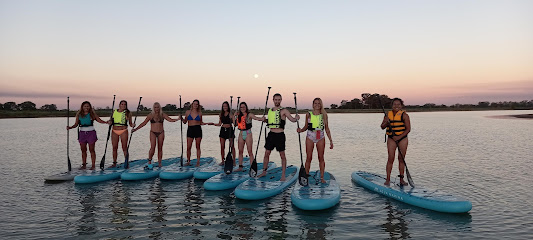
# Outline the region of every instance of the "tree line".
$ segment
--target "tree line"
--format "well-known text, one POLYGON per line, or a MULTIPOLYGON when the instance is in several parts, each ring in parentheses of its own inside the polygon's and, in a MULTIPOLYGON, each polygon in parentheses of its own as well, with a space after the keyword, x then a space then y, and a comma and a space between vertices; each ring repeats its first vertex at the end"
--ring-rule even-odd
MULTIPOLYGON (((12 102, 0 103, 0 110, 11 111, 48 111, 52 112, 55 111, 59 111, 56 104, 45 104, 39 108, 37 108, 36 104, 30 101, 26 101, 18 104, 16 102, 12 102)), ((162 107, 163 111, 176 111, 180 110, 189 109, 191 104, 190 102, 186 102, 181 109, 174 104, 167 104, 162 107)), ((142 103, 139 107, 139 111, 151 111, 151 108, 145 107, 142 103)), ((112 109, 108 106, 104 108, 95 108, 96 111, 103 110, 108 110, 112 109)), ((201 110, 204 110, 203 106, 201 110)), ((65 110, 67 109, 62 109, 65 110)))
MULTIPOLYGON (((459 103, 447 106, 448 105, 441 104, 427 103, 423 105, 406 105, 406 108, 437 109, 453 109, 476 108, 492 108, 496 109, 500 108, 511 109, 533 109, 533 100, 524 100, 519 102, 508 101, 498 102, 490 102, 486 101, 478 102, 478 104, 459 104, 459 103)), ((330 107, 332 109, 381 109, 380 100, 386 108, 390 108, 392 100, 387 95, 374 93, 374 94, 367 93, 363 93, 360 98, 355 98, 349 101, 347 100, 342 100, 340 104, 331 104, 330 107)))

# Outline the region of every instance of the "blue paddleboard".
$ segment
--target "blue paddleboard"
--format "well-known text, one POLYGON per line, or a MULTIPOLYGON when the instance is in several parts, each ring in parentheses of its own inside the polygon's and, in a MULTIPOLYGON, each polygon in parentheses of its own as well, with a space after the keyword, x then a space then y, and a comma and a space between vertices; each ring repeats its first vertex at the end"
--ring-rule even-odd
POLYGON ((275 168, 268 171, 266 175, 260 178, 251 178, 240 184, 236 188, 234 193, 237 198, 247 200, 258 200, 268 198, 276 195, 280 193, 284 190, 292 185, 297 180, 298 176, 298 168, 292 165, 287 167, 286 172, 286 177, 285 181, 280 181, 282 171, 282 167, 275 168))
MULTIPOLYGON (((249 171, 250 165, 246 165, 248 166, 243 167, 243 171, 238 172, 234 171, 239 168, 236 166, 231 174, 221 173, 210 178, 204 182, 204 189, 209 190, 223 190, 232 189, 236 187, 241 183, 249 179, 249 171)), ((269 161, 268 170, 275 168, 276 164, 269 161)), ((263 163, 258 163, 258 169, 263 169, 263 163)))
MULTIPOLYGON (((148 168, 147 165, 141 165, 133 167, 131 167, 127 170, 123 172, 122 172, 121 176, 120 176, 122 180, 127 180, 131 181, 149 179, 158 177, 162 169, 158 165, 158 161, 156 161, 152 160, 152 164, 153 168, 148 168)), ((175 161, 179 161, 179 158, 170 158, 168 159, 163 159, 161 162, 163 167, 172 164, 177 162, 175 161)))
MULTIPOLYGON (((212 165, 201 167, 194 172, 194 178, 197 179, 203 180, 208 179, 214 176, 223 172, 224 172, 224 165, 221 166, 217 163, 212 165)), ((243 160, 243 166, 247 166, 250 165, 249 158, 250 157, 244 157, 243 160)), ((238 166, 239 159, 237 157, 236 161, 238 166)))
POLYGON ((310 176, 308 179, 309 184, 306 186, 301 186, 298 182, 292 190, 291 197, 292 203, 297 207, 304 210, 321 210, 333 207, 339 203, 341 195, 340 187, 333 176, 328 172, 324 172, 324 179, 327 183, 322 183, 320 179, 320 171, 313 172, 310 172, 310 176))
MULTIPOLYGON (((116 165, 118 166, 114 168, 107 168, 104 170, 88 170, 83 173, 78 175, 74 178, 74 182, 78 184, 85 184, 101 182, 120 178, 122 172, 127 170, 123 168, 124 163, 116 165)), ((130 168, 145 164, 149 161, 146 158, 141 160, 135 160, 128 163, 130 168)))
POLYGON ((470 211, 472 208, 471 202, 463 198, 457 197, 450 194, 444 193, 437 190, 431 190, 418 186, 414 188, 407 186, 400 186, 391 182, 390 186, 384 185, 385 179, 384 177, 376 174, 360 171, 352 172, 352 180, 365 188, 380 194, 399 201, 416 206, 440 212, 453 213, 462 213, 470 211))
MULTIPOLYGON (((166 180, 178 180, 192 178, 194 173, 198 168, 196 167, 197 159, 192 159, 190 165, 181 167, 180 161, 178 157, 177 162, 168 166, 164 167, 159 174, 159 178, 166 180)), ((215 164, 215 159, 212 157, 205 158, 200 158, 200 167, 215 164)), ((184 158, 184 164, 187 162, 184 158)))

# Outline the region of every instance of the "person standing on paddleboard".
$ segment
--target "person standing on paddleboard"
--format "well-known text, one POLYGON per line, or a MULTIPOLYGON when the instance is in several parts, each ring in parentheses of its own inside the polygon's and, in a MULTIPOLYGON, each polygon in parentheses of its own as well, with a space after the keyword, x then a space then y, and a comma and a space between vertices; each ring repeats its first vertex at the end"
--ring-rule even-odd
POLYGON ((162 167, 163 148, 163 144, 165 136, 163 125, 164 120, 171 122, 175 122, 182 119, 179 116, 178 119, 173 119, 163 112, 160 103, 155 102, 151 112, 141 124, 137 127, 132 129, 132 132, 134 132, 145 126, 149 121, 151 126, 150 135, 149 133, 151 147, 150 148, 148 158, 148 163, 147 167, 151 169, 152 167, 152 159, 155 153, 155 148, 157 143, 158 155, 158 166, 162 167))
POLYGON ((404 106, 404 102, 399 98, 394 98, 392 101, 392 111, 388 112, 387 116, 384 116, 381 126, 382 129, 387 129, 386 132, 389 141, 387 141, 388 159, 386 169, 387 176, 384 184, 389 186, 391 173, 395 156, 396 148, 399 147, 401 153, 398 157, 399 165, 399 170, 400 184, 406 186, 409 184, 403 180, 405 168, 404 160, 408 145, 408 140, 407 136, 411 129, 410 120, 409 115, 402 109, 404 106))
POLYGON ((297 112, 294 119, 288 110, 281 107, 282 95, 276 92, 273 97, 274 107, 268 110, 267 126, 270 130, 264 145, 265 149, 265 153, 263 163, 263 173, 262 173, 256 177, 261 177, 266 175, 268 166, 269 159, 271 152, 274 148, 279 152, 282 162, 282 175, 280 181, 285 181, 285 173, 287 162, 285 154, 285 146, 286 138, 284 133, 284 129, 287 118, 292 122, 296 122, 300 118, 297 112))
MULTIPOLYGON (((235 135, 233 131, 232 124, 234 120, 233 114, 230 113, 230 107, 228 102, 224 101, 222 104, 221 111, 219 115, 219 123, 215 124, 215 126, 221 126, 220 132, 219 134, 221 150, 221 157, 222 161, 219 165, 223 166, 225 163, 225 157, 224 159, 225 151, 225 143, 228 138, 232 142, 234 141, 235 135)), ((235 152, 235 148, 233 144, 229 144, 232 149, 232 152, 235 152)), ((235 164, 235 154, 232 160, 235 164)))
POLYGON ((73 126, 66 126, 67 130, 73 129, 79 126, 80 130, 78 134, 78 141, 79 141, 82 154, 82 165, 79 169, 81 170, 86 169, 87 153, 87 143, 89 146, 89 151, 91 155, 92 166, 91 166, 90 170, 95 170, 96 153, 95 152, 95 143, 98 139, 93 123, 95 120, 100 123, 105 124, 109 123, 110 121, 106 122, 106 121, 101 120, 92 107, 91 103, 88 101, 84 101, 81 106, 75 117, 76 120, 73 126))
POLYGON ((116 167, 117 161, 118 149, 118 145, 120 139, 124 155, 126 158, 128 143, 128 121, 131 128, 135 127, 135 125, 132 121, 132 115, 127 106, 127 100, 121 100, 119 104, 119 109, 114 110, 112 117, 113 124, 112 133, 113 157, 113 163, 111 167, 116 167))
POLYGON ((298 128, 297 131, 299 133, 307 131, 306 144, 306 161, 305 166, 306 172, 309 176, 310 167, 315 143, 316 144, 318 156, 321 182, 326 183, 324 179, 325 167, 324 157, 325 147, 325 132, 329 139, 330 145, 330 149, 333 149, 333 144, 328 122, 328 116, 323 106, 322 100, 319 98, 315 98, 313 101, 313 110, 306 113, 306 119, 305 124, 303 128, 298 128))
POLYGON ((201 125, 215 125, 212 123, 203 123, 202 118, 201 106, 199 100, 195 99, 191 105, 191 109, 186 111, 185 116, 188 116, 182 120, 183 124, 188 124, 187 135, 187 162, 184 166, 189 166, 191 159, 191 154, 192 144, 194 140, 196 142, 197 158, 197 162, 196 167, 200 166, 201 151, 200 146, 202 138, 202 130, 201 125))
POLYGON ((252 151, 253 145, 253 138, 251 129, 252 127, 252 119, 260 121, 265 121, 266 117, 260 117, 262 118, 257 117, 252 113, 250 113, 246 102, 242 102, 239 107, 239 111, 236 114, 237 119, 236 120, 237 127, 240 131, 238 139, 239 159, 239 168, 234 171, 239 172, 243 170, 243 157, 244 147, 246 143, 248 154, 250 159, 254 159, 253 150, 252 151))

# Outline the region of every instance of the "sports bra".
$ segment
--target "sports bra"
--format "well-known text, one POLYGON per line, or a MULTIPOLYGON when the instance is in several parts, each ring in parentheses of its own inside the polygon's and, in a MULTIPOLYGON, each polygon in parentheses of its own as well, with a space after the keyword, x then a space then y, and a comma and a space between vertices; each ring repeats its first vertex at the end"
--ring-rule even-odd
POLYGON ((231 119, 229 115, 229 113, 226 117, 224 114, 221 118, 221 123, 224 124, 231 124, 231 119))

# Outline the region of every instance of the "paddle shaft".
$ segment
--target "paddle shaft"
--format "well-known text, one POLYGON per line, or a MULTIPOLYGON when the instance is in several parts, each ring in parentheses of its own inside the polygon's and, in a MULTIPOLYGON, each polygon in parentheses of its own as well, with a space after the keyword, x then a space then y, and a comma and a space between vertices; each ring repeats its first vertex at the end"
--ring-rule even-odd
POLYGON ((111 123, 108 128, 108 131, 106 143, 104 151, 104 154, 101 161, 100 166, 101 170, 103 170, 105 165, 105 158, 107 150, 107 148, 109 140, 111 134, 111 130, 113 125, 113 116, 115 100, 116 95, 114 95, 113 98, 112 108, 111 111, 111 115, 110 119, 111 123))
MULTIPOLYGON (((302 151, 301 144, 300 132, 298 132, 299 144, 300 155, 301 159, 301 163, 302 167, 304 166, 303 163, 303 155, 302 151)), ((296 115, 298 115, 297 101, 296 94, 297 93, 292 93, 294 94, 294 98, 295 104, 296 115)), ((295 121, 297 122, 297 128, 299 128, 299 120, 295 121)))
MULTIPOLYGON (((234 123, 236 121, 233 121, 233 128, 232 133, 230 133, 230 139, 229 137, 230 143, 230 150, 228 151, 232 151, 234 143, 234 140, 231 140, 233 135, 234 135, 236 125, 234 123)), ((240 100, 240 96, 236 97, 238 98, 237 105, 236 104, 237 111, 240 111, 240 106, 239 108, 240 100)), ((230 115, 231 113, 231 107, 230 109, 230 115)), ((234 153, 232 152, 232 154, 236 154, 234 153)), ((231 118, 231 115, 230 116, 231 118)))
MULTIPOLYGON (((415 187, 414 182, 412 179, 407 166, 406 162, 405 162, 403 153, 401 151, 399 144, 399 142, 395 140, 392 140, 396 143, 399 155, 400 155, 400 158, 405 167, 406 173, 408 180, 409 184, 413 187, 415 187)), ((381 96, 379 96, 378 99, 382 108, 384 114, 387 118, 387 115, 381 100, 381 96)), ((389 127, 390 128, 393 133, 394 131, 390 122, 390 119, 388 119, 389 127)))
MULTIPOLYGON (((69 134, 70 136, 68 129, 67 130, 67 157, 68 171, 70 172, 72 170, 70 157, 69 156, 69 134)), ((69 105, 69 97, 67 97, 67 126, 69 126, 69 114, 70 110, 69 105)))
POLYGON ((183 123, 182 110, 183 112, 182 106, 181 95, 179 95, 180 111, 180 118, 182 119, 180 125, 181 144, 181 151, 180 162, 180 166, 183 167, 183 123))
MULTIPOLYGON (((261 128, 260 127, 258 142, 256 146, 256 151, 255 153, 253 162, 256 162, 257 155, 260 142, 262 130, 264 123, 264 121, 262 121, 261 128)), ((263 117, 266 113, 267 107, 268 102, 269 94, 271 87, 268 87, 268 90, 266 99, 265 106, 263 114, 263 117)), ((264 166, 263 167, 264 169, 264 166)))
MULTIPOLYGON (((126 169, 129 168, 129 149, 133 133, 131 130, 130 137, 128 140, 126 155, 125 162, 125 167, 126 169)), ((142 97, 140 97, 139 100, 136 112, 136 115, 133 123, 135 127, 137 117, 138 115, 139 109, 141 102, 142 97)))

